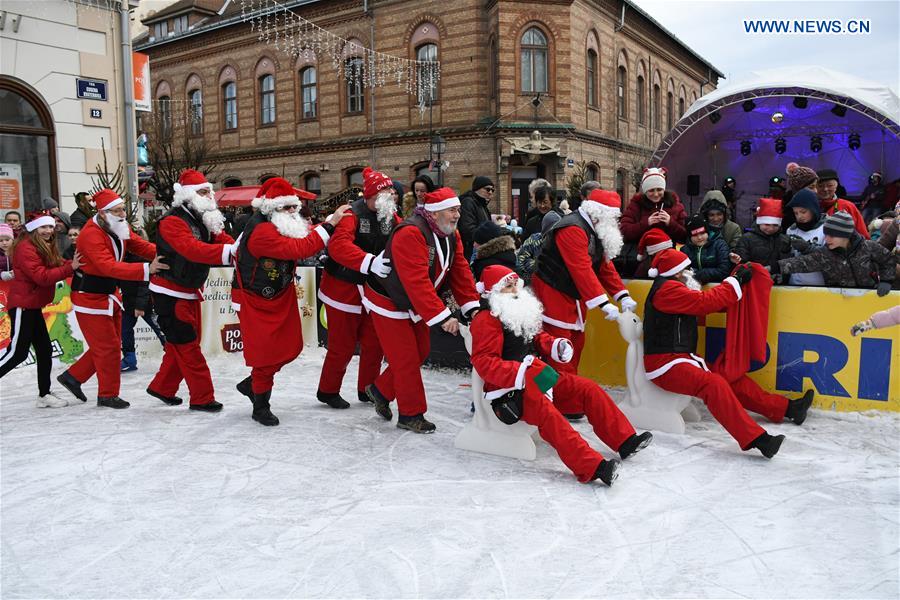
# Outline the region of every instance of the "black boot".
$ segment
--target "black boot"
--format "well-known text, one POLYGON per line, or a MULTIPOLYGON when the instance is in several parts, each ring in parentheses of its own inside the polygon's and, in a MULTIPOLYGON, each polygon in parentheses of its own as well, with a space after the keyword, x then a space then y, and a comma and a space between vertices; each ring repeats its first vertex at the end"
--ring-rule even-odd
POLYGON ((97 405, 117 409, 124 409, 129 407, 130 403, 118 397, 97 397, 97 405))
POLYGON ((261 424, 267 426, 275 426, 279 425, 279 419, 270 411, 270 404, 271 390, 258 394, 254 394, 252 418, 261 424))
POLYGON ((570 421, 576 421, 580 420, 584 418, 584 413, 563 413, 563 416, 570 421))
POLYGON ((801 398, 790 400, 784 417, 797 425, 801 425, 806 420, 809 408, 810 408, 814 398, 814 390, 809 389, 801 398))
POLYGON ((81 388, 81 383, 77 380, 66 370, 57 377, 57 381, 78 399, 83 402, 87 402, 87 398, 81 388))
POLYGON ((358 398, 360 402, 367 403, 371 403, 373 402, 371 398, 369 397, 365 391, 358 391, 358 398))
POLYGON ((613 482, 617 479, 620 462, 616 460, 608 460, 604 459, 599 464, 593 476, 590 481, 594 481, 599 479, 608 486, 612 486, 613 482))
POLYGON ((393 416, 389 401, 385 398, 375 386, 374 384, 371 384, 366 387, 365 393, 374 405, 376 413, 389 422, 393 416))
POLYGON ((248 376, 243 380, 236 385, 237 391, 252 401, 253 401, 252 382, 251 376, 248 376))
POLYGON ((183 399, 179 397, 175 396, 171 397, 167 397, 154 391, 148 387, 146 390, 147 394, 158 399, 162 401, 166 404, 172 406, 180 405, 183 403, 183 399))
POLYGON ((339 393, 334 393, 330 394, 319 391, 317 391, 317 399, 321 402, 335 409, 346 409, 350 407, 349 403, 341 397, 339 393))
POLYGON ((398 420, 397 427, 415 432, 416 433, 432 433, 436 430, 436 426, 425 418, 423 413, 417 415, 409 416, 399 415, 398 420))
POLYGON ((652 442, 652 434, 649 432, 644 432, 639 435, 635 434, 632 435, 622 443, 618 451, 618 452, 623 460, 645 448, 652 442))
POLYGON ((782 435, 773 436, 765 432, 754 440, 747 449, 753 448, 757 449, 767 458, 771 459, 777 454, 786 436, 782 435))
POLYGON ((208 403, 202 404, 195 404, 191 403, 189 406, 190 410, 202 411, 207 412, 217 412, 222 411, 223 405, 217 401, 213 400, 208 403))

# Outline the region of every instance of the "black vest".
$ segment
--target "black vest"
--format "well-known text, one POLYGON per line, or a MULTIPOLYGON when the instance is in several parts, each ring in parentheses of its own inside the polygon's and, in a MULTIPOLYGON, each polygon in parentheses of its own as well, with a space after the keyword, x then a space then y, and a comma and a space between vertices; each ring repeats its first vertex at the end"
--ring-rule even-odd
MULTIPOLYGON (((367 253, 377 255, 385 249, 389 235, 394 227, 393 217, 387 222, 378 221, 376 212, 369 210, 364 199, 360 197, 349 206, 355 216, 357 224, 353 243, 367 253)), ((364 284, 367 280, 367 275, 343 265, 329 256, 324 265, 325 271, 339 279, 358 285, 364 284)))
POLYGON ((662 285, 671 279, 666 277, 657 277, 652 286, 645 303, 645 309, 643 329, 644 335, 644 355, 674 353, 689 353, 696 354, 697 346, 697 317, 689 315, 680 315, 665 313, 654 308, 652 301, 656 293, 662 285))
MULTIPOLYGON (((164 261, 170 268, 159 272, 159 276, 180 286, 195 289, 204 285, 209 275, 210 265, 192 262, 177 252, 157 229, 157 254, 163 257, 164 261)), ((205 243, 211 243, 213 236, 199 219, 185 207, 178 207, 170 210, 162 218, 179 218, 187 224, 194 238, 205 243)))
MULTIPOLYGON (((394 235, 402 228, 410 226, 417 227, 422 234, 428 249, 428 261, 430 282, 435 283, 441 267, 437 258, 437 251, 435 236, 426 220, 418 215, 412 215, 395 226, 387 240, 384 252, 385 259, 391 259, 394 253, 393 246, 394 235)), ((383 279, 372 277, 368 280, 369 286, 375 291, 390 298, 398 310, 405 311, 412 309, 412 304, 400 279, 395 264, 391 261, 392 269, 387 278, 383 279)), ((437 290, 438 296, 447 284, 455 252, 456 232, 454 235, 446 238, 441 238, 442 248, 445 258, 449 253, 448 264, 448 273, 437 290), (446 239, 446 250, 442 245, 446 239)))
POLYGON ((536 354, 534 346, 533 339, 526 341, 524 337, 518 336, 513 333, 503 326, 503 343, 502 358, 505 360, 522 362, 526 356, 532 355, 536 354))
MULTIPOLYGON (((85 293, 114 294, 119 286, 119 279, 84 273, 82 270, 76 270, 73 275, 71 286, 71 290, 85 293)), ((120 258, 124 256, 124 251, 125 245, 118 237, 104 230, 104 233, 111 239, 115 249, 114 252, 116 256, 120 258)))
POLYGON ((285 260, 262 257, 258 258, 253 256, 248 249, 248 243, 251 235, 256 226, 267 221, 266 217, 261 213, 257 211, 248 221, 243 232, 238 249, 235 274, 232 284, 233 288, 242 289, 268 299, 274 298, 288 289, 292 290, 296 264, 295 260, 285 260))
POLYGON ((595 274, 601 266, 604 256, 604 252, 601 241, 592 227, 579 212, 575 211, 563 217, 543 238, 541 251, 538 256, 536 271, 540 278, 551 287, 575 299, 580 299, 580 295, 556 244, 556 236, 562 229, 572 226, 580 228, 586 233, 588 240, 588 251, 591 258, 592 268, 595 274))

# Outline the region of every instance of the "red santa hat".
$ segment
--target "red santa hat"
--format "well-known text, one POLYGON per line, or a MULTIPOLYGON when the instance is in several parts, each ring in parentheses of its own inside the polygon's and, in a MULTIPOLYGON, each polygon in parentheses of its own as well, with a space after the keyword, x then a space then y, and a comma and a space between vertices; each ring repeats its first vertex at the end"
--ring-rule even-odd
POLYGON ((268 215, 280 208, 287 206, 299 206, 301 198, 307 200, 316 199, 315 195, 305 191, 296 189, 285 179, 278 177, 272 177, 263 184, 258 192, 258 197, 253 200, 251 204, 254 208, 258 208, 262 213, 268 215))
POLYGON ((31 232, 42 226, 50 225, 54 227, 56 222, 54 217, 48 213, 42 211, 40 212, 32 212, 27 215, 28 220, 25 225, 26 232, 31 232))
POLYGON ((91 201, 91 205, 99 211, 102 210, 107 210, 124 203, 124 202, 115 191, 105 188, 94 194, 91 201))
POLYGON ((591 202, 596 204, 607 210, 611 210, 618 214, 621 212, 621 198, 615 191, 599 189, 599 188, 591 191, 584 203, 591 202))
POLYGON ((669 235, 662 229, 657 227, 653 227, 643 234, 639 241, 637 249, 637 259, 642 260, 648 255, 654 255, 663 250, 674 247, 673 242, 669 235))
POLYGON ((476 290, 485 297, 492 292, 500 289, 506 285, 510 280, 519 282, 519 277, 514 271, 503 265, 496 264, 485 267, 479 282, 476 283, 476 290))
POLYGON ((667 277, 671 277, 690 267, 691 263, 690 259, 682 252, 672 249, 666 249, 657 254, 652 261, 652 266, 648 272, 649 276, 654 278, 658 276, 667 277))
POLYGON ((208 182, 203 173, 193 169, 186 169, 181 174, 178 181, 173 184, 174 195, 173 200, 173 205, 178 206, 186 200, 193 196, 193 193, 201 189, 207 189, 212 191, 212 184, 208 182))
POLYGON ((757 212, 756 222, 758 225, 765 224, 781 225, 783 216, 782 201, 774 198, 760 198, 759 205, 757 212))
POLYGON ((455 192, 451 188, 443 187, 432 192, 426 193, 424 197, 425 202, 423 206, 427 211, 435 212, 461 205, 460 201, 455 192))
POLYGON ((391 179, 385 174, 374 170, 367 166, 363 171, 363 194, 366 199, 372 198, 381 190, 392 187, 393 183, 391 179))
POLYGON ((659 188, 664 189, 666 188, 666 176, 667 172, 665 168, 662 167, 658 168, 646 168, 643 173, 641 183, 641 190, 643 194, 650 190, 659 188))

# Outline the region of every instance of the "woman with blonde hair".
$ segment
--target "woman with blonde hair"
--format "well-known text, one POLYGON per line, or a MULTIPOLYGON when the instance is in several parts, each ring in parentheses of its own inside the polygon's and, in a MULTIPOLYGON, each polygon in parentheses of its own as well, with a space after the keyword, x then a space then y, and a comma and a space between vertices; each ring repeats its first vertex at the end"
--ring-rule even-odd
POLYGON ((56 396, 50 390, 50 377, 52 364, 51 343, 43 315, 42 309, 53 301, 57 282, 73 275, 74 270, 80 266, 80 256, 76 253, 72 261, 67 261, 62 258, 56 243, 55 219, 46 213, 31 213, 25 226, 25 232, 17 238, 12 247, 12 261, 15 274, 8 297, 8 308, 11 321, 10 343, 5 352, 0 358, 0 379, 28 357, 30 347, 34 348, 37 367, 38 395, 36 405, 40 408, 60 408, 68 405, 67 401, 56 396))

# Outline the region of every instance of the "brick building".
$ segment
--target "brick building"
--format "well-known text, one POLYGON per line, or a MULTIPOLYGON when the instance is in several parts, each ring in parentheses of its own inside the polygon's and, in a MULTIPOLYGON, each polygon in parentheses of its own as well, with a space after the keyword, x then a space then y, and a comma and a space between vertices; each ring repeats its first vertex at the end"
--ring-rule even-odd
POLYGON ((371 164, 405 183, 429 168, 430 139, 437 134, 446 140, 444 183, 464 191, 476 175, 490 175, 498 185, 493 211, 517 214, 525 210, 525 188, 532 177, 544 177, 561 190, 574 160, 587 162, 592 177, 626 197, 634 191, 632 174, 643 165, 664 134, 695 99, 714 88, 722 74, 628 0, 546 0, 529 2, 506 0, 370 0, 363 2, 332 0, 279 0, 297 14, 351 42, 341 60, 354 61, 353 47, 361 46, 408 59, 434 57, 441 62, 441 76, 430 105, 391 84, 358 90, 339 75, 330 57, 293 57, 262 42, 241 17, 241 0, 181 0, 143 20, 150 30, 134 40, 135 50, 150 53, 156 110, 173 114, 181 109, 191 116, 175 135, 200 135, 213 150, 219 185, 255 184, 272 175, 284 175, 295 184, 328 196, 359 180, 362 167, 371 164))

